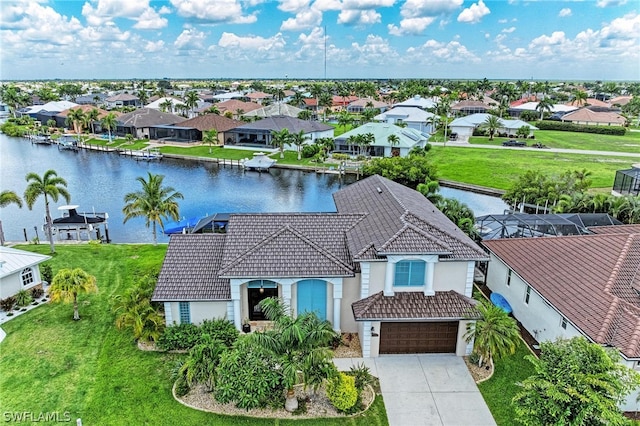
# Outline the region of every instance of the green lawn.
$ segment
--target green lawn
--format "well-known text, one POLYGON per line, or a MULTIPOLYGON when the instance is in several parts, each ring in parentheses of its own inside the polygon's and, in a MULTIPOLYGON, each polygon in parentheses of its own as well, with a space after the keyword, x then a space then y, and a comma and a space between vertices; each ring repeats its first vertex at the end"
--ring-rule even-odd
POLYGON ((432 146, 429 156, 437 166, 438 178, 501 189, 508 189, 517 177, 529 169, 539 170, 544 173, 553 174, 559 174, 567 170, 579 170, 586 169, 592 172, 592 188, 612 188, 616 170, 629 168, 634 159, 627 157, 605 157, 593 155, 555 153, 543 150, 535 151, 522 151, 515 149, 490 149, 457 147, 449 145, 445 147, 439 146, 432 146))
MULTIPOLYGON (((583 150, 612 151, 615 152, 631 152, 640 153, 640 132, 628 132, 623 136, 602 135, 589 133, 568 132, 545 130, 535 131, 535 140, 527 140, 527 144, 541 143, 550 148, 557 148, 583 150)), ((507 138, 495 136, 493 141, 490 141, 488 137, 474 137, 470 138, 470 143, 480 145, 501 145, 507 138)))
POLYGON ((216 146, 209 147, 208 145, 198 145, 191 147, 186 147, 164 146, 159 148, 162 154, 173 154, 197 157, 216 158, 238 160, 246 158, 251 158, 254 152, 259 152, 258 148, 254 151, 229 148, 228 147, 216 146), (211 153, 208 152, 211 149, 211 153))
MULTIPOLYGON (((72 321, 72 305, 45 304, 2 325, 8 336, 0 345, 0 404, 3 412, 69 412, 73 420, 80 417, 86 425, 199 425, 203 424, 258 425, 318 424, 318 420, 306 421, 289 421, 222 416, 193 410, 176 402, 171 395, 171 371, 180 355, 142 352, 137 349, 129 332, 117 330, 113 325, 114 317, 109 308, 110 300, 133 282, 134 277, 159 268, 166 250, 166 245, 140 245, 64 246, 58 245, 52 264, 54 272, 64 267, 80 267, 97 277, 98 294, 80 297, 80 322, 72 321)), ((363 415, 345 419, 322 420, 323 425, 342 425, 383 426, 388 424, 382 399, 378 397, 369 411, 363 415)), ((48 254, 48 245, 30 245, 18 248, 48 254)))
POLYGON ((514 354, 496 362, 494 375, 487 381, 479 384, 478 386, 498 426, 507 426, 515 424, 515 413, 511 405, 511 401, 520 388, 515 384, 525 379, 534 373, 533 365, 523 357, 531 353, 522 341, 514 354))

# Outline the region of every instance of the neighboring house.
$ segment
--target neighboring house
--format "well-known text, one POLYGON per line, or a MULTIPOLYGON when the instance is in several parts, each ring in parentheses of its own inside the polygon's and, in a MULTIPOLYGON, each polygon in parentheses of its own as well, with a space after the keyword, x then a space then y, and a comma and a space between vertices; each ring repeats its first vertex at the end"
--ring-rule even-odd
POLYGON ((617 170, 615 177, 612 192, 613 195, 621 196, 630 195, 640 196, 640 163, 632 165, 631 169, 617 170))
POLYGON ((177 106, 185 103, 179 99, 172 97, 162 97, 154 100, 145 106, 145 108, 161 111, 165 108, 165 112, 174 114, 179 112, 177 106), (167 102, 171 102, 171 109, 164 106, 167 102))
POLYGON ((75 103, 82 105, 93 105, 95 106, 104 104, 105 99, 109 96, 103 93, 94 93, 92 94, 82 95, 75 98, 75 103))
POLYGON ((375 100, 368 98, 363 98, 352 102, 346 107, 346 110, 351 113, 361 113, 368 109, 374 109, 379 112, 383 112, 389 107, 387 103, 375 100))
POLYGON ((184 142, 197 142, 202 141, 204 132, 214 129, 218 131, 218 139, 217 143, 223 144, 225 139, 224 137, 226 131, 244 124, 243 122, 227 118, 213 113, 209 113, 186 120, 174 125, 155 126, 150 128, 150 135, 151 139, 184 142))
POLYGON ((426 110, 433 108, 436 104, 436 100, 433 98, 424 98, 419 95, 416 95, 411 98, 407 99, 406 100, 395 104, 394 107, 415 107, 420 108, 426 110))
MULTIPOLYGON (((272 116, 250 123, 245 124, 230 130, 226 133, 225 145, 244 145, 256 147, 262 147, 275 149, 272 143, 272 131, 280 131, 286 128, 291 134, 296 134, 301 131, 306 135, 308 139, 304 144, 313 144, 316 139, 328 137, 333 138, 334 134, 334 127, 317 121, 302 120, 294 117, 284 116, 272 116)), ((295 150, 298 148, 292 145, 287 145, 284 150, 295 150)))
POLYGON ((112 96, 108 97, 104 99, 104 103, 105 107, 109 109, 122 107, 129 106, 138 107, 142 106, 140 100, 137 96, 126 93, 122 93, 112 96))
MULTIPOLYGON (((458 141, 468 141, 468 138, 472 136, 474 130, 482 125, 491 115, 489 114, 474 114, 467 116, 458 118, 452 121, 449 125, 451 132, 458 134, 458 141)), ((528 127, 530 132, 528 136, 532 135, 534 130, 538 130, 538 128, 522 120, 509 120, 501 118, 499 119, 501 126, 496 133, 499 134, 503 133, 511 137, 513 137, 522 126, 528 127)))
POLYGON ((497 102, 470 100, 465 100, 456 103, 450 107, 454 115, 459 116, 465 116, 478 113, 486 113, 492 109, 494 109, 498 104, 497 102))
MULTIPOLYGON (((539 117, 540 112, 537 108, 539 102, 526 102, 520 104, 512 103, 510 107, 508 112, 511 117, 520 117, 523 111, 528 111, 536 113, 539 117)), ((566 113, 577 110, 579 108, 576 106, 561 104, 553 104, 550 111, 551 114, 558 113, 566 113)))
POLYGON ((403 128, 393 124, 385 123, 375 123, 371 122, 363 125, 349 131, 335 138, 335 151, 357 155, 361 153, 361 148, 349 142, 349 137, 357 135, 371 133, 374 137, 374 142, 366 148, 366 155, 377 157, 399 156, 403 157, 407 156, 410 150, 415 147, 425 148, 430 135, 411 128, 403 128), (388 140, 391 135, 397 136, 398 140, 396 144, 393 144, 388 140))
MULTIPOLYGON (((589 228, 597 235, 590 235, 542 238, 504 239, 482 242, 490 253, 491 260, 488 269, 486 283, 489 288, 505 297, 513 309, 513 314, 538 342, 582 336, 595 343, 618 348, 621 353, 621 363, 640 371, 640 262, 640 225, 617 226, 589 228)), ((637 410, 636 393, 622 406, 625 411, 637 410)))
POLYGON ((624 126, 627 121, 623 116, 615 112, 597 112, 587 108, 583 108, 566 114, 561 117, 561 121, 566 122, 570 122, 576 124, 598 126, 624 126))
MULTIPOLYGON (((85 104, 80 106, 75 107, 62 111, 55 116, 54 119, 56 122, 56 127, 66 128, 67 127, 73 130, 73 126, 70 122, 69 124, 66 123, 68 115, 71 110, 80 109, 86 114, 94 109, 98 109, 99 113, 98 118, 94 123, 94 129, 97 133, 102 131, 100 121, 111 112, 95 107, 97 106, 85 104)), ((85 130, 92 131, 91 124, 90 122, 88 125, 84 127, 85 130)), ((117 117, 121 115, 121 113, 117 111, 113 112, 117 117)))
POLYGON ((234 119, 239 120, 247 113, 261 108, 261 105, 254 102, 246 102, 236 99, 232 99, 214 104, 218 109, 220 115, 226 115, 227 110, 232 113, 234 119))
POLYGON ((27 290, 43 284, 38 265, 52 257, 26 251, 0 246, 0 299, 4 299, 17 293, 21 290, 27 290))
POLYGON ((249 100, 248 101, 257 103, 261 105, 272 100, 274 96, 271 94, 259 91, 248 93, 243 97, 249 100))
POLYGON ((241 99, 245 97, 246 96, 242 93, 237 91, 220 93, 213 95, 214 102, 215 101, 221 102, 233 99, 241 99))
POLYGON ((334 194, 337 213, 275 213, 230 215, 226 234, 178 234, 172 236, 152 300, 163 303, 167 325, 183 323, 199 323, 206 319, 227 317, 239 330, 244 319, 257 322, 266 319, 257 304, 266 297, 280 297, 291 307, 294 315, 306 311, 315 311, 321 319, 328 319, 337 331, 359 333, 364 358, 395 353, 454 353, 460 356, 470 353, 472 345, 463 339, 467 323, 477 318, 476 302, 471 299, 475 262, 488 260, 486 254, 419 192, 376 175, 354 183, 334 194))
POLYGON ((284 103, 279 102, 273 104, 244 113, 241 117, 254 118, 264 118, 274 116, 287 116, 297 118, 300 112, 304 111, 303 110, 294 106, 284 103))
POLYGON ((34 105, 27 107, 25 107, 17 111, 17 116, 22 116, 27 115, 45 125, 50 118, 55 120, 55 116, 61 112, 70 108, 79 106, 76 103, 68 101, 54 101, 41 105, 34 105))
POLYGON ((354 95, 345 96, 345 97, 337 95, 332 95, 332 105, 331 109, 334 111, 340 111, 346 109, 348 105, 358 100, 360 98, 354 95))
POLYGON ((405 123, 407 128, 411 128, 424 133, 433 133, 434 128, 432 120, 433 121, 434 114, 417 107, 395 107, 374 117, 374 121, 385 122, 391 124, 395 124, 399 125, 405 123))
POLYGON ((185 121, 184 117, 162 112, 154 109, 146 108, 141 108, 126 114, 124 114, 117 118, 117 126, 115 130, 116 135, 121 136, 132 135, 136 138, 150 138, 150 128, 155 126, 172 125, 185 121))

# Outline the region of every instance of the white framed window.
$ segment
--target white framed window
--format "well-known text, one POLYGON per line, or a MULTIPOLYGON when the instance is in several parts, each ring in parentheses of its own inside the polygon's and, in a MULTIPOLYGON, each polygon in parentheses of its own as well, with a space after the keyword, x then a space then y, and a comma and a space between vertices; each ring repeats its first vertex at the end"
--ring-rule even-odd
POLYGON ((407 286, 414 287, 423 286, 425 282, 425 278, 426 262, 419 260, 407 260, 396 263, 395 272, 394 286, 407 286))
POLYGON ((528 305, 530 300, 531 291, 531 287, 527 285, 526 290, 524 303, 528 305))
POLYGON ((512 270, 510 269, 509 268, 506 282, 506 286, 509 287, 511 283, 512 274, 512 270))
POLYGON ((190 309, 190 303, 188 302, 179 302, 179 311, 180 323, 185 324, 190 324, 191 322, 190 309))
POLYGON ((32 284, 34 282, 34 278, 33 271, 31 268, 24 268, 21 273, 21 277, 22 285, 25 286, 32 284))
POLYGON ((561 327, 566 330, 567 328, 567 319, 564 317, 562 317, 561 320, 561 327))

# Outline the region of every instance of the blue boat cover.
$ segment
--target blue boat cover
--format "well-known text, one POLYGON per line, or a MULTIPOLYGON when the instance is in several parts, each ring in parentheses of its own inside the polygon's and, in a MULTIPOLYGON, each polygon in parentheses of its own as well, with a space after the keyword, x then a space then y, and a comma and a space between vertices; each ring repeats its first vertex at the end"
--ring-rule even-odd
POLYGON ((491 294, 490 299, 492 303, 496 306, 500 308, 508 314, 512 312, 512 309, 510 305, 506 299, 500 294, 495 292, 491 294))

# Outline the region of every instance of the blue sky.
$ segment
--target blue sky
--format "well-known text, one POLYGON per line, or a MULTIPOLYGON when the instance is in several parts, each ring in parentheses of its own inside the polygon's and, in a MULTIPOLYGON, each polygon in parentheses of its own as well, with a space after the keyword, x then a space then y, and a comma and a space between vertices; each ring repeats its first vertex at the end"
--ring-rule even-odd
POLYGON ((640 2, 636 0, 536 0, 474 0, 178 0, 157 1, 141 0, 0 0, 0 79, 53 79, 214 78, 421 78, 579 80, 640 80, 640 2))

